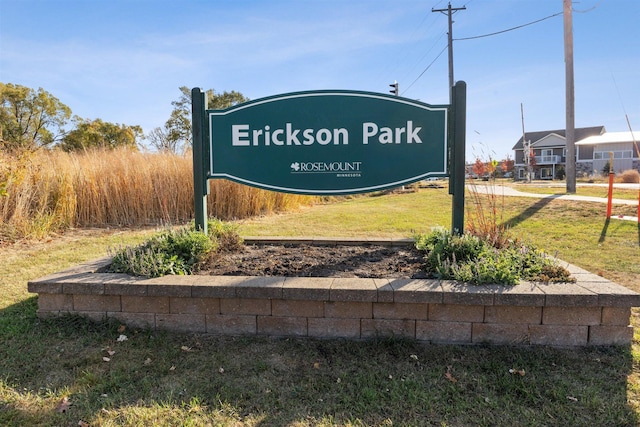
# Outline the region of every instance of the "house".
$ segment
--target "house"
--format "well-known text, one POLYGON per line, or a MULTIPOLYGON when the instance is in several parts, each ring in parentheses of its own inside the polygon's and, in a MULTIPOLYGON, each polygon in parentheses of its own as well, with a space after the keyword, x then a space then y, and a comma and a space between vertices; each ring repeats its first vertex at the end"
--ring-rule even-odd
POLYGON ((607 132, 600 135, 591 136, 576 142, 577 153, 576 170, 577 175, 584 174, 588 175, 603 173, 605 166, 610 162, 610 152, 613 157, 613 172, 618 173, 631 169, 639 170, 640 166, 640 162, 638 150, 636 143, 640 144, 640 132, 635 131, 632 135, 632 132, 607 132))
MULTIPOLYGON (((532 178, 537 179, 553 179, 557 176, 564 175, 564 169, 566 161, 566 138, 565 129, 559 130, 526 132, 524 137, 529 143, 533 156, 531 156, 532 178)), ((513 147, 515 164, 514 169, 516 179, 526 179, 526 170, 523 141, 522 136, 513 147)), ((595 126, 597 127, 576 128, 574 135, 575 141, 580 141, 592 136, 599 136, 605 133, 605 126, 595 126)))

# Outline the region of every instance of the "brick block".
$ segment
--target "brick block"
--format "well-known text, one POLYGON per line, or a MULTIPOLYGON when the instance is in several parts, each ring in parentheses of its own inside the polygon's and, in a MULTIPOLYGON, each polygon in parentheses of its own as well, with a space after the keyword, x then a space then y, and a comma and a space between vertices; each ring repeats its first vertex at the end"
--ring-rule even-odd
POLYGON ((121 311, 121 300, 119 295, 99 295, 77 294, 73 296, 73 303, 74 311, 121 311))
POLYGON ((235 298, 231 299, 221 298, 220 301, 220 314, 241 315, 271 315, 271 299, 245 299, 235 298))
POLYGON ((483 322, 484 318, 484 306, 478 305, 464 305, 442 304, 429 304, 429 320, 437 321, 464 322, 483 322))
POLYGON ((361 337, 364 338, 389 337, 400 337, 415 338, 416 321, 414 320, 386 319, 361 319, 361 337))
POLYGON ((394 302, 394 291, 389 279, 381 279, 375 278, 377 279, 373 279, 374 283, 377 289, 377 302, 394 302))
POLYGON ((93 283, 62 283, 62 292, 66 294, 88 294, 101 295, 105 293, 104 284, 100 283, 99 284, 93 283))
POLYGON ((372 303, 368 302, 324 302, 324 309, 325 317, 332 318, 372 318, 373 314, 372 303))
POLYGON ((347 319, 325 318, 308 318, 308 336, 322 338, 360 338, 360 319, 347 319))
MULTIPOLYGON (((191 291, 192 287, 188 285, 171 284, 167 284, 151 283, 150 280, 147 284, 147 295, 150 296, 180 297, 191 297, 191 291)), ((170 276, 175 278, 172 280, 178 280, 174 277, 182 278, 179 276, 170 276)))
POLYGON ((205 314, 158 314, 156 317, 156 328, 178 332, 191 333, 202 333, 206 332, 205 314))
POLYGON ((601 325, 622 326, 626 326, 630 324, 631 309, 628 307, 602 307, 602 318, 601 325))
POLYGON ((171 297, 169 301, 170 309, 170 313, 181 314, 220 314, 220 303, 218 298, 181 298, 171 297))
POLYGON ((107 312, 107 317, 115 319, 132 328, 149 329, 155 329, 155 314, 151 313, 141 313, 119 312, 107 312))
POLYGON ((330 293, 330 301, 361 302, 373 302, 377 301, 377 297, 378 291, 375 283, 373 279, 350 278, 335 278, 331 286, 330 293))
POLYGON ((104 284, 104 295, 123 295, 146 296, 147 294, 148 286, 140 284, 131 283, 125 282, 108 282, 104 284))
POLYGON ((511 323, 516 324, 540 324, 542 319, 542 307, 516 306, 487 306, 485 309, 485 314, 484 323, 496 323, 507 324, 511 323))
POLYGON ((38 295, 38 306, 39 310, 46 311, 57 311, 61 310, 66 311, 73 311, 73 295, 61 294, 47 294, 43 293, 38 295))
POLYGON ((55 294, 62 293, 62 284, 57 282, 52 283, 47 281, 31 281, 27 283, 28 292, 33 293, 55 294))
POLYGON ((170 304, 169 303, 169 297, 163 296, 146 297, 142 296, 125 296, 121 296, 122 304, 122 312, 143 313, 169 313, 170 304))
POLYGON ((418 320, 416 323, 416 340, 429 341, 435 343, 471 343, 472 331, 471 323, 467 322, 445 322, 423 321, 418 320))
POLYGON ((309 300, 328 301, 330 296, 330 291, 334 278, 324 278, 294 277, 287 277, 284 281, 282 290, 283 294, 282 298, 286 299, 301 300, 309 300))
POLYGON ((545 305, 545 293, 534 283, 524 281, 514 286, 506 286, 496 291, 494 295, 494 305, 500 305, 525 306, 541 306, 545 305))
POLYGON ((274 299, 272 302, 272 316, 295 317, 323 317, 324 313, 324 303, 321 301, 286 300, 280 300, 274 299))
POLYGON ((270 336, 307 336, 307 317, 286 317, 264 316, 257 316, 257 333, 270 336))
POLYGON ((207 333, 223 335, 254 335, 257 331, 257 323, 255 315, 206 315, 206 321, 207 333))
POLYGON ((507 345, 524 345, 529 344, 529 326, 525 324, 474 323, 472 326, 472 341, 474 344, 485 343, 507 345))
POLYGON ((428 304, 424 303, 373 303, 373 317, 381 319, 417 319, 426 320, 428 317, 428 304))
POLYGON ((274 277, 267 276, 263 277, 248 277, 236 286, 236 296, 239 298, 244 298, 265 299, 274 298, 281 299, 283 296, 283 289, 284 279, 280 277, 274 277))
POLYGON ((446 280, 441 281, 443 293, 443 298, 442 303, 447 304, 474 305, 493 305, 495 294, 504 290, 504 286, 498 285, 485 285, 481 286, 471 285, 454 281, 446 280))
POLYGON ((540 287, 540 288, 545 294, 545 306, 588 307, 598 306, 598 294, 592 292, 577 284, 571 283, 550 283, 540 287))
POLYGON ((420 302, 425 303, 442 303, 443 299, 443 295, 441 281, 437 280, 407 279, 391 279, 388 284, 392 287, 394 293, 393 298, 394 302, 416 303, 420 302))
POLYGON ((567 346, 584 346, 588 343, 589 326, 583 325, 529 325, 530 339, 530 343, 536 345, 567 346))
POLYGON ((601 307, 544 307, 542 313, 542 324, 557 325, 597 325, 601 323, 602 313, 601 307))
POLYGON ((632 326, 603 326, 598 325, 589 327, 589 345, 604 345, 608 346, 615 345, 630 345, 633 338, 634 331, 632 326))

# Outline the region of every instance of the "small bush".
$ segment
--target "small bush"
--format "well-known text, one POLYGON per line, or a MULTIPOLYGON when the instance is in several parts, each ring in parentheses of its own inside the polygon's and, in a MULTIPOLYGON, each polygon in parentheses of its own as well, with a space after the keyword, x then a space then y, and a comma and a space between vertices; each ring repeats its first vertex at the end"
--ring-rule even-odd
POLYGON ((139 276, 154 277, 170 274, 178 275, 191 274, 198 263, 202 262, 210 251, 217 249, 217 241, 198 231, 183 228, 176 230, 165 230, 150 238, 140 246, 134 247, 126 247, 114 253, 110 271, 114 272, 126 273, 139 276))
POLYGON ((640 183, 640 174, 637 170, 631 169, 629 170, 624 171, 617 177, 617 181, 623 183, 640 183))
POLYGON ((425 263, 427 271, 442 279, 448 279, 477 284, 495 284, 516 285, 520 280, 545 281, 572 281, 569 272, 547 256, 544 252, 516 241, 512 241, 498 249, 485 240, 470 234, 454 235, 443 229, 439 229, 429 234, 416 236, 414 245, 417 249, 425 252, 425 263))
POLYGON ((238 250, 244 242, 237 232, 237 226, 215 219, 208 219, 208 235, 196 230, 193 222, 190 227, 177 229, 167 229, 153 236, 137 247, 126 247, 119 250, 114 253, 110 271, 148 277, 157 277, 165 275, 184 275, 193 273, 206 259, 211 253, 238 250))

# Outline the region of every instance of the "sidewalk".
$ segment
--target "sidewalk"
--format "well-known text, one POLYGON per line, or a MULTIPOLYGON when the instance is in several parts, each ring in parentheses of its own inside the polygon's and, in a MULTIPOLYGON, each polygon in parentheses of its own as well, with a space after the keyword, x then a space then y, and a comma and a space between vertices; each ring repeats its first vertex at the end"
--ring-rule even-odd
MULTIPOLYGON (((519 191, 509 186, 505 186, 500 184, 474 183, 473 184, 467 183, 467 186, 474 186, 475 191, 484 194, 493 194, 512 197, 525 197, 543 199, 553 199, 602 203, 607 204, 607 198, 602 198, 590 196, 583 196, 572 194, 539 194, 519 191)), ((639 201, 635 200, 618 199, 612 198, 612 204, 623 205, 630 205, 637 206, 639 201)), ((634 221, 638 221, 638 217, 626 216, 615 216, 613 218, 634 221)))

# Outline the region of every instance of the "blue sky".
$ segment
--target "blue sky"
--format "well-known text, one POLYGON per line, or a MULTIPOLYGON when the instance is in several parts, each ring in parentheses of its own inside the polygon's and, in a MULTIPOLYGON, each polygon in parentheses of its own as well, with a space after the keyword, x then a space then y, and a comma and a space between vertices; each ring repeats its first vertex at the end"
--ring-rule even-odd
MULTIPOLYGON (((386 93, 397 79, 402 96, 433 104, 448 104, 447 18, 444 14, 432 12, 432 8, 447 8, 445 0, 174 0, 0 0, 0 81, 45 89, 71 108, 80 117, 142 126, 146 133, 166 122, 181 86, 211 88, 218 92, 235 90, 252 99, 294 91, 324 89, 344 89, 386 93)), ((453 41, 455 79, 467 81, 467 157, 481 156, 504 157, 522 134, 520 104, 524 106, 525 130, 534 131, 565 128, 565 77, 562 15, 512 31, 488 37, 453 41)), ((635 130, 640 130, 640 38, 637 34, 640 0, 581 0, 573 6, 576 127, 604 125, 608 131, 628 131, 625 112, 635 130)), ((562 12, 562 0, 453 0, 452 7, 467 7, 454 15, 453 39, 473 37, 509 29, 562 12)))

